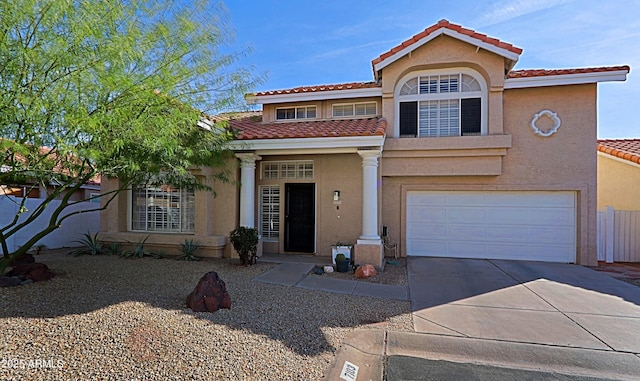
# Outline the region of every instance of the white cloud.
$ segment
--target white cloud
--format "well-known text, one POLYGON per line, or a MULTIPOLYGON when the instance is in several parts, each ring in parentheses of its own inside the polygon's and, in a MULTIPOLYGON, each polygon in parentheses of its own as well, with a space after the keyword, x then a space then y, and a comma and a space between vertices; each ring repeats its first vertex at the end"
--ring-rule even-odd
POLYGON ((488 11, 483 14, 475 25, 479 27, 496 24, 514 19, 515 18, 535 12, 552 8, 574 1, 575 0, 516 0, 508 2, 500 1, 488 7, 488 11))

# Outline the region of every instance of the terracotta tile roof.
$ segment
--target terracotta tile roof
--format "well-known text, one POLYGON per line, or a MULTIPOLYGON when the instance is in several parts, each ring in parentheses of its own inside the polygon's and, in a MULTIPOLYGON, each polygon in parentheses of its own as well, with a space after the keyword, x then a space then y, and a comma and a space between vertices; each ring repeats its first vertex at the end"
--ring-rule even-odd
POLYGON ((640 139, 604 139, 602 140, 598 140, 597 149, 598 151, 638 164, 640 164, 640 139))
POLYGON ((365 119, 335 120, 324 120, 289 122, 280 122, 262 123, 261 117, 254 115, 238 119, 233 119, 229 121, 230 128, 238 132, 236 140, 279 139, 302 138, 321 138, 344 137, 373 136, 384 136, 386 131, 387 124, 386 119, 377 117, 365 119))
POLYGON ((481 41, 509 51, 516 54, 521 54, 523 50, 510 44, 477 32, 473 30, 465 28, 459 25, 450 23, 447 19, 443 19, 436 24, 429 27, 420 33, 417 34, 376 58, 372 61, 372 65, 376 65, 391 56, 428 36, 441 28, 445 28, 476 39, 481 41))
POLYGON ((627 64, 622 66, 601 67, 585 68, 563 69, 538 69, 516 70, 510 71, 507 76, 507 78, 521 78, 545 76, 576 74, 597 73, 602 72, 619 71, 623 70, 630 71, 630 68, 627 64))
POLYGON ((352 83, 332 84, 323 85, 303 86, 289 89, 265 91, 252 94, 258 96, 279 95, 286 94, 295 94, 328 91, 332 91, 347 90, 369 88, 382 87, 375 82, 350 82, 352 83))
POLYGON ((255 118, 259 118, 261 121, 262 111, 242 111, 238 112, 227 112, 208 117, 208 119, 215 123, 217 122, 230 121, 236 119, 251 118, 251 117, 255 118))

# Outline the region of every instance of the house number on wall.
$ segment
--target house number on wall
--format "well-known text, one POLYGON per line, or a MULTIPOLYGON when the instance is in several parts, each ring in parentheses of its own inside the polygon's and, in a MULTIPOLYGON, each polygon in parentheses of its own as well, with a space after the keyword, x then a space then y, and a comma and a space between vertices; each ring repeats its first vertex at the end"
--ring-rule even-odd
POLYGON ((561 124, 561 121, 557 114, 549 110, 544 110, 534 115, 534 116, 530 124, 535 134, 539 135, 543 137, 548 137, 557 132, 561 124), (541 117, 546 117, 550 119, 555 124, 550 129, 544 130, 540 129, 537 125, 537 123, 541 117))

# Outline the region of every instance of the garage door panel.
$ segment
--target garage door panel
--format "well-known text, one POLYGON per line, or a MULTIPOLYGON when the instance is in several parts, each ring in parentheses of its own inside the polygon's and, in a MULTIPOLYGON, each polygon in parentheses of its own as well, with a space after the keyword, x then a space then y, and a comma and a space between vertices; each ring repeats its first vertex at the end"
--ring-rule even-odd
POLYGON ((411 192, 407 192, 407 205, 406 242, 408 255, 419 255, 470 258, 484 258, 538 260, 562 262, 575 262, 576 244, 576 225, 575 192, 527 192, 523 191, 453 192, 411 192))
POLYGON ((573 227, 564 227, 544 228, 531 228, 528 230, 529 238, 531 242, 547 243, 555 243, 562 244, 571 241, 574 231, 573 227))
POLYGON ((441 220, 446 218, 447 212, 446 208, 442 207, 435 207, 413 206, 408 210, 407 215, 407 222, 420 222, 434 220, 441 220))
POLYGON ((420 239, 438 239, 447 235, 447 227, 443 225, 431 224, 412 224, 408 229, 407 234, 417 237, 420 237, 420 239))

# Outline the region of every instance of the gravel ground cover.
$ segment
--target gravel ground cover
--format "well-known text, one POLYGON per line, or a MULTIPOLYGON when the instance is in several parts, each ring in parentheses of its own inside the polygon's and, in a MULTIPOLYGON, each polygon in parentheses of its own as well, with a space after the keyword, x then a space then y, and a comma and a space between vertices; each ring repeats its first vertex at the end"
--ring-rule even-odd
POLYGON ((349 271, 345 273, 340 273, 335 271, 331 273, 324 273, 320 276, 339 279, 352 280, 375 283, 402 286, 407 286, 408 282, 406 264, 406 258, 393 259, 387 258, 388 264, 387 262, 382 272, 378 272, 375 276, 367 278, 356 278, 353 271, 349 271))
POLYGON ((74 257, 65 254, 70 250, 59 250, 35 257, 37 261, 45 263, 58 275, 53 280, 22 286, 0 289, 0 331, 4 339, 0 343, 0 380, 319 380, 333 360, 336 351, 348 333, 357 328, 413 331, 409 302, 394 301, 338 294, 253 282, 252 278, 272 268, 274 264, 262 263, 249 267, 237 266, 237 260, 219 259, 191 262, 168 259, 124 259, 116 256, 74 257), (203 274, 213 269, 225 282, 232 299, 232 308, 214 313, 195 313, 185 307, 185 299, 203 274))

